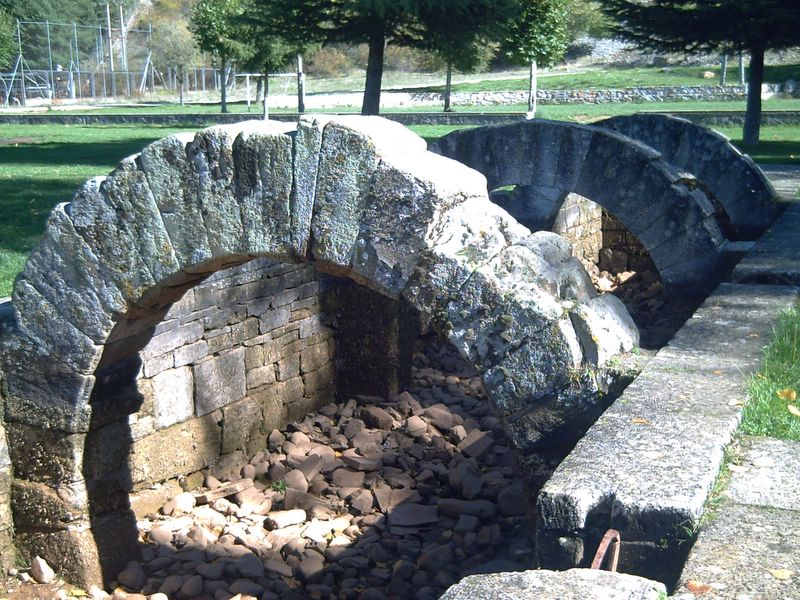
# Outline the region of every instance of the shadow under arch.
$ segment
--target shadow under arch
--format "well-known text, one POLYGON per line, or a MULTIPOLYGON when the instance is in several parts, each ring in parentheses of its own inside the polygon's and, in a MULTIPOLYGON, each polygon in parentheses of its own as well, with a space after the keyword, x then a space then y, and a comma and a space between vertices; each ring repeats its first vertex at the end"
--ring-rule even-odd
MULTIPOLYGON (((521 448, 535 429, 537 404, 545 403, 548 414, 574 414, 568 403, 558 408, 562 391, 574 392, 573 372, 595 351, 592 335, 578 336, 574 323, 598 310, 585 273, 572 260, 568 244, 553 234, 531 233, 486 198, 486 179, 467 167, 425 151, 425 142, 399 125, 376 118, 319 117, 291 125, 257 122, 210 128, 192 136, 176 135, 157 142, 125 161, 107 177, 87 182, 70 202, 53 209, 44 239, 32 253, 14 288, 12 325, 0 340, 0 359, 9 443, 15 471, 15 507, 20 545, 40 552, 74 581, 89 585, 111 575, 103 571, 94 529, 104 526, 111 535, 130 529, 130 521, 100 523, 104 507, 126 502, 114 488, 93 489, 85 475, 112 457, 99 434, 101 423, 119 423, 124 439, 127 413, 144 401, 136 393, 113 387, 137 369, 136 359, 129 358, 153 336, 155 327, 181 295, 214 272, 261 257, 284 263, 311 262, 318 271, 350 279, 393 299, 402 298, 445 336, 482 376, 489 399, 502 416, 512 441, 521 448), (88 445, 101 456, 85 456, 88 445)), ((633 343, 626 332, 608 338, 609 347, 621 350, 633 343)), ((628 319, 621 305, 604 302, 601 310, 628 319)), ((124 474, 116 473, 119 489, 131 484, 124 474)))

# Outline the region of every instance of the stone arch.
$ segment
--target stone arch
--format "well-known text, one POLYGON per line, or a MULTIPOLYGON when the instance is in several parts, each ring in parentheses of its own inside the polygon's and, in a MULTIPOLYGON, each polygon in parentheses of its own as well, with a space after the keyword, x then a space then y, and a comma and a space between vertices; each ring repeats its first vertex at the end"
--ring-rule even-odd
POLYGON ((582 364, 600 364, 637 343, 636 330, 621 303, 612 296, 596 296, 586 273, 572 257, 569 245, 553 233, 531 233, 488 199, 485 177, 458 163, 426 151, 424 141, 399 125, 376 118, 317 118, 289 124, 250 122, 165 138, 122 162, 108 177, 88 181, 69 202, 53 209, 44 237, 14 285, 13 312, 0 337, 0 372, 12 457, 24 502, 47 509, 36 515, 36 536, 51 535, 49 547, 59 564, 72 563, 71 577, 86 582, 98 581, 97 548, 90 529, 105 506, 87 487, 84 454, 98 421, 130 412, 123 402, 94 411, 90 401, 101 371, 142 348, 173 303, 212 273, 262 257, 277 262, 312 263, 321 272, 351 279, 390 298, 405 298, 483 374, 485 386, 513 439, 523 450, 542 442, 580 412, 574 402, 594 390, 576 385, 575 373, 582 364))
POLYGON ((755 240, 772 224, 781 210, 773 187, 752 159, 735 148, 725 136, 708 128, 684 119, 667 115, 639 113, 633 115, 617 116, 594 123, 593 125, 611 130, 648 145, 660 153, 664 161, 680 170, 692 174, 721 204, 731 222, 735 238, 741 240, 755 240))
POLYGON ((569 193, 575 193, 595 202, 616 216, 639 239, 650 254, 665 284, 698 295, 712 287, 724 264, 720 247, 725 240, 716 220, 716 208, 702 192, 688 188, 680 174, 668 165, 655 150, 619 134, 600 128, 563 122, 535 119, 515 124, 456 131, 438 140, 432 150, 459 161, 483 173, 487 178, 490 190, 515 184, 523 189, 515 205, 506 205, 507 210, 524 221, 525 213, 551 214, 557 201, 569 193))

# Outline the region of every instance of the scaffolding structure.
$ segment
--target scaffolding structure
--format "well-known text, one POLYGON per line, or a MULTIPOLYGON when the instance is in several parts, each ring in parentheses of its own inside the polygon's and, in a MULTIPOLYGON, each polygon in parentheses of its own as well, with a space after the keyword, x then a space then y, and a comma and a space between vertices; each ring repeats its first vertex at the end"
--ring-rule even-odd
MULTIPOLYGON (((0 74, 0 105, 24 105, 31 98, 60 99, 88 99, 131 98, 155 93, 157 88, 174 91, 177 83, 173 67, 154 64, 152 55, 148 48, 150 39, 157 33, 152 26, 145 29, 132 28, 126 21, 122 5, 117 16, 107 3, 105 22, 92 25, 49 21, 35 21, 17 20, 15 35, 17 50, 11 71, 0 74)), ((204 66, 191 67, 186 83, 189 90, 201 91, 218 90, 220 78, 218 70, 204 66)))

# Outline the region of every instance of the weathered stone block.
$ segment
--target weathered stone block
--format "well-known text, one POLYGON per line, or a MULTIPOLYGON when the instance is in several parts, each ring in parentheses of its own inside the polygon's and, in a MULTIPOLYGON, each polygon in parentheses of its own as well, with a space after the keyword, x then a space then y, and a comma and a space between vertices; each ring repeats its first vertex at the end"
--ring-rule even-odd
POLYGON ((238 348, 219 355, 197 364, 193 368, 195 387, 195 411, 198 416, 205 415, 223 406, 236 401, 244 397, 246 393, 246 378, 244 360, 244 348, 238 348))
POLYGON ((180 367, 197 362, 206 357, 209 353, 208 343, 204 340, 200 340, 177 348, 174 352, 174 367, 180 367))
POLYGON ((259 334, 259 320, 255 318, 249 318, 239 323, 235 324, 231 326, 231 336, 233 345, 242 343, 246 340, 251 339, 259 334))
POLYGON ((291 198, 293 178, 293 140, 288 134, 295 128, 294 124, 279 124, 275 122, 261 122, 257 125, 252 122, 236 139, 233 145, 234 179, 236 195, 240 203, 246 245, 250 252, 290 255, 293 251, 291 198))
POLYGON ((174 355, 169 351, 168 353, 153 357, 143 361, 142 370, 144 377, 151 378, 168 369, 171 369, 174 365, 174 355))
POLYGON ((233 347, 233 340, 230 331, 226 331, 213 337, 208 337, 206 341, 208 348, 208 354, 211 355, 220 353, 233 347))
POLYGON ((300 368, 302 373, 306 373, 320 368, 330 361, 329 348, 327 343, 319 343, 311 346, 301 351, 300 356, 300 368))
POLYGON ((278 381, 287 381, 298 376, 300 373, 300 354, 294 353, 289 355, 277 362, 277 377, 278 381))
POLYGON ((202 321, 193 321, 172 330, 153 337, 141 351, 143 359, 147 360, 151 358, 174 350, 187 344, 191 344, 199 340, 203 337, 204 329, 202 321))
POLYGON ((10 422, 5 425, 9 449, 15 472, 15 477, 54 485, 64 482, 76 481, 81 478, 81 471, 84 447, 86 438, 85 434, 70 434, 44 427, 37 427, 15 422, 10 422))
POLYGON ((101 342, 114 325, 108 312, 125 310, 125 299, 114 283, 105 277, 97 258, 74 228, 64 209, 67 204, 59 204, 53 209, 47 223, 45 235, 38 246, 30 254, 22 276, 64 315, 91 339, 101 342))
POLYGON ((305 393, 308 395, 313 395, 318 391, 324 389, 335 390, 335 378, 336 372, 333 363, 328 363, 313 371, 307 372, 303 374, 303 379, 305 386, 305 393))
POLYGON ((183 266, 199 264, 211 258, 212 254, 200 203, 197 198, 196 185, 193 180, 190 160, 187 154, 187 144, 193 141, 195 135, 188 133, 174 135, 154 143, 144 149, 138 159, 139 164, 146 176, 155 202, 160 212, 179 264, 183 266))
POLYGON ((189 366, 166 370, 153 378, 152 383, 154 398, 154 413, 156 427, 160 429, 188 419, 194 414, 194 390, 192 370, 189 366))
MULTIPOLYGON (((15 479, 11 491, 11 504, 13 509, 16 528, 22 530, 31 528, 57 530, 66 530, 70 524, 85 517, 85 506, 74 506, 60 497, 53 488, 45 484, 15 479)), ((7 501, 9 497, 2 498, 7 501)))
POLYGON ((259 328, 261 333, 269 333, 289 323, 291 319, 291 310, 290 306, 282 306, 280 307, 269 311, 261 315, 259 319, 259 328))
MULTIPOLYGON (((76 231, 85 241, 92 253, 96 256, 104 277, 113 281, 126 300, 136 301, 149 289, 157 283, 138 250, 138 242, 132 238, 122 223, 122 217, 107 200, 102 190, 102 178, 98 178, 83 185, 76 193, 72 201, 65 207, 65 211, 71 220, 76 231)), ((109 177, 115 177, 113 172, 109 177)))
POLYGON ((297 256, 304 257, 310 254, 309 242, 318 176, 321 147, 325 120, 318 117, 301 117, 294 138, 293 178, 295 183, 291 193, 291 221, 293 249, 297 256))
POLYGON ((621 300, 610 294, 604 294, 578 306, 569 316, 577 334, 586 360, 597 366, 603 366, 613 357, 623 352, 627 352, 639 345, 639 332, 621 300))
POLYGON ((43 557, 54 570, 69 581, 86 588, 92 585, 103 585, 103 579, 100 558, 94 535, 87 523, 82 526, 74 526, 65 530, 31 531, 18 531, 16 541, 23 558, 31 559, 37 555, 43 557))
POLYGON ((118 215, 118 225, 136 245, 141 260, 156 281, 161 281, 169 278, 177 273, 180 267, 161 214, 151 191, 147 176, 138 166, 136 157, 131 157, 122 161, 118 166, 100 185, 100 190, 105 196, 108 202, 118 215))
POLYGON ((213 414, 204 417, 194 418, 158 431, 147 437, 131 444, 128 466, 133 487, 146 487, 146 484, 201 470, 213 464, 220 452, 220 429, 213 414))
POLYGON ((247 381, 247 390, 274 383, 277 380, 275 367, 272 363, 266 366, 262 366, 248 370, 246 375, 247 381))
POLYGON ((222 454, 244 449, 246 456, 252 456, 256 452, 266 447, 266 439, 271 429, 267 429, 264 422, 263 405, 263 398, 257 397, 249 397, 227 406, 222 409, 223 418, 222 423, 222 443, 221 450, 222 454))
POLYGON ((581 600, 589 598, 601 598, 609 600, 658 600, 666 596, 666 588, 662 583, 631 575, 600 570, 582 569, 572 569, 564 572, 541 570, 532 570, 520 572, 473 575, 452 586, 441 596, 442 600, 471 600, 475 598, 492 598, 498 600, 537 600, 541 598, 558 598, 562 600, 581 600))
POLYGON ((311 250, 315 259, 348 268, 354 249, 371 177, 378 164, 378 156, 373 140, 362 133, 336 122, 328 122, 323 131, 317 178, 315 199, 311 227, 313 243, 311 250))

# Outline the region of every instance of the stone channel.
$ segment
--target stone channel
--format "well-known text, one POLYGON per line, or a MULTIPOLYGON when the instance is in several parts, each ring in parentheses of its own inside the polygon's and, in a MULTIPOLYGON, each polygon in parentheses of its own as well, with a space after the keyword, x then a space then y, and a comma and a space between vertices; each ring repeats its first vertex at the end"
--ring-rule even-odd
POLYGON ((523 570, 532 563, 533 529, 526 485, 517 454, 510 446, 499 419, 490 412, 480 378, 450 347, 433 342, 414 356, 413 385, 402 393, 383 398, 361 396, 330 404, 283 429, 270 432, 267 446, 245 463, 228 457, 203 473, 159 485, 131 497, 143 548, 141 561, 129 562, 106 593, 94 587, 92 597, 137 598, 228 599, 240 593, 242 598, 434 598, 465 576, 480 572, 523 570), (162 504, 165 493, 174 496, 162 504))

